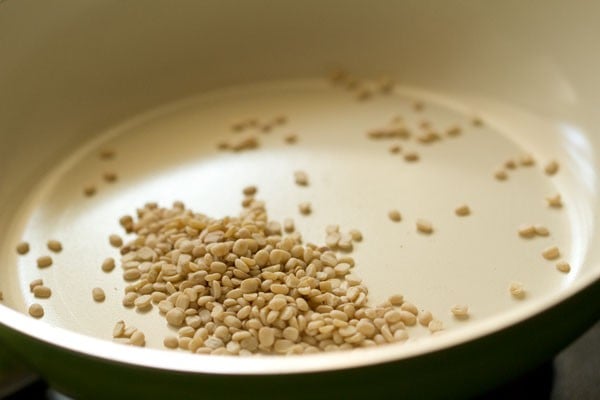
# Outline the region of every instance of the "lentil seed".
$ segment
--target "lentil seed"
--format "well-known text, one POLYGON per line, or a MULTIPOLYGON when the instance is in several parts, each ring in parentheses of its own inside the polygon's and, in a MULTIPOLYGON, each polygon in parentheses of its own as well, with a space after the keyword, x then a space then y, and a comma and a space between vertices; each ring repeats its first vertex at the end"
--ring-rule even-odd
POLYGON ((555 194, 557 195, 546 197, 546 200, 549 207, 557 208, 561 208, 563 204, 562 205, 562 200, 560 194, 555 194))
POLYGON ((512 282, 509 287, 509 290, 512 296, 518 298, 523 298, 525 295, 524 285, 522 283, 518 282, 512 282))
POLYGON ((248 186, 244 187, 243 192, 244 195, 249 196, 254 196, 257 192, 257 187, 252 185, 253 186, 248 186))
POLYGON ((33 288, 33 291, 34 297, 39 298, 47 298, 51 297, 52 292, 50 288, 42 285, 38 285, 33 288))
POLYGON ((115 267, 115 260, 112 258, 106 258, 103 262, 101 266, 101 269, 105 272, 111 272, 115 267))
POLYGON ((300 186, 307 186, 309 183, 308 175, 303 171, 295 171, 294 174, 295 183, 300 186))
POLYGON ((415 162, 419 160, 420 158, 419 154, 416 152, 410 151, 412 152, 409 152, 404 154, 404 160, 408 162, 415 162))
POLYGON ((16 246, 16 250, 18 254, 23 255, 27 254, 30 250, 30 247, 28 242, 21 242, 16 246))
POLYGON ((471 212, 469 206, 465 204, 461 205, 455 209, 455 214, 458 216, 466 216, 470 215, 471 212))
POLYGON ((298 207, 301 214, 306 215, 310 214, 312 211, 311 204, 308 202, 301 202, 298 207))
POLYGON ((460 304, 456 304, 458 305, 454 305, 451 309, 452 314, 457 318, 462 319, 467 318, 469 314, 468 306, 460 304))
POLYGON ((560 256, 560 252, 557 246, 552 246, 543 250, 542 253, 543 258, 547 259, 548 260, 552 260, 556 259, 560 256))
POLYGON ((104 301, 106 296, 105 295, 104 290, 98 287, 96 287, 92 289, 92 296, 94 301, 98 302, 102 302, 104 301))
POLYGON ((39 278, 38 279, 32 280, 29 285, 30 291, 31 292, 33 293, 33 289, 38 286, 43 285, 43 279, 39 278))
POLYGON ((506 171, 502 169, 501 169, 494 171, 494 176, 496 180, 503 181, 507 180, 508 179, 508 175, 506 171))
POLYGON ((166 336, 163 341, 163 345, 167 348, 174 349, 178 348, 179 343, 177 337, 172 335, 168 335, 170 336, 166 336))
POLYGON ((531 238, 535 236, 536 232, 536 231, 533 225, 522 225, 518 227, 518 235, 524 238, 531 238))
POLYGON ((425 234, 429 234, 433 233, 433 228, 432 223, 424 219, 418 219, 416 222, 416 226, 418 231, 425 234))
POLYGON ((550 176, 554 175, 558 172, 559 168, 559 165, 557 161, 553 160, 549 162, 548 162, 544 168, 545 173, 550 176))
POLYGON ((429 311, 421 311, 423 312, 419 313, 418 320, 418 322, 422 325, 427 327, 429 324, 433 319, 432 313, 429 311))
POLYGON ((535 231, 535 234, 539 236, 543 236, 544 237, 549 236, 550 233, 548 229, 542 225, 537 224, 533 226, 535 231))
POLYGON ((38 319, 43 317, 44 315, 44 310, 42 306, 41 305, 37 303, 33 303, 29 308, 28 313, 33 317, 38 319))
POLYGON ((396 222, 402 221, 401 220, 402 218, 400 212, 397 210, 393 209, 388 212, 388 217, 391 221, 396 222))
POLYGON ((45 268, 51 266, 53 262, 52 258, 49 256, 42 256, 37 259, 37 266, 40 268, 45 268))
POLYGON ((94 185, 88 185, 84 187, 83 192, 86 197, 90 197, 96 194, 97 189, 96 188, 94 185))
POLYGON ((118 248, 122 246, 123 245, 123 241, 121 237, 120 236, 115 234, 111 234, 109 237, 109 241, 110 245, 116 248, 118 248))
POLYGON ((565 261, 558 261, 556 265, 557 270, 564 273, 569 273, 571 269, 571 267, 569 263, 565 261))

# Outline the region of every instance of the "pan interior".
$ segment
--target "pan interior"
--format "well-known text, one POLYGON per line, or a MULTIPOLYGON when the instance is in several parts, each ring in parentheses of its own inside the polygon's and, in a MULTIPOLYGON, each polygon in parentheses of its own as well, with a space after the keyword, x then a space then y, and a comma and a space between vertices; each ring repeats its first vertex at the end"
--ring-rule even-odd
MULTIPOLYGON (((584 194, 576 189, 587 165, 579 152, 583 138, 575 130, 484 99, 438 94, 407 87, 397 87, 390 95, 377 95, 366 101, 357 101, 354 95, 321 79, 258 83, 212 91, 135 117, 95 137, 73 153, 63 156, 22 202, 0 247, 5 260, 0 276, 5 304, 26 314, 29 304, 39 302, 46 308, 43 322, 110 341, 114 323, 121 319, 145 332, 148 347, 162 348, 162 338, 172 330, 155 307, 144 314, 121 305, 125 285, 119 267, 107 274, 99 268, 105 257, 119 257, 118 251, 108 244, 110 233, 124 234, 117 219, 152 200, 165 207, 180 199, 192 210, 216 217, 240 213, 243 186, 257 185, 259 199, 265 200, 271 220, 292 217, 305 242, 324 243, 326 225, 339 224, 343 232, 358 227, 365 238, 354 246, 355 271, 367 284, 372 305, 398 293, 443 321, 447 330, 470 331, 489 318, 509 316, 524 306, 556 297, 579 276, 588 246, 590 207, 584 194), (250 116, 266 121, 282 114, 289 121, 267 133, 257 132, 259 148, 241 152, 217 151, 219 141, 239 138, 230 129, 232 123, 250 116), (368 140, 366 131, 385 126, 399 115, 413 132, 425 121, 442 134, 443 140, 426 146, 412 140, 368 140), (494 179, 494 171, 509 159, 516 159, 523 154, 533 154, 537 165, 509 170, 506 182, 494 179), (560 248, 561 258, 570 262, 572 270, 568 275, 556 271, 555 263, 540 256, 543 249, 554 244, 560 248), (518 225, 538 223, 547 227, 552 234, 527 240, 517 236, 518 225), (50 300, 35 299, 29 290, 29 282, 39 277, 54 291, 50 300), (457 321, 449 312, 454 304, 468 304, 471 315, 467 321, 457 321), (524 283, 527 294, 524 300, 513 299, 507 289, 513 280, 524 283), (414 223, 419 217, 432 221, 435 231, 431 236, 417 233, 414 223), (561 170, 552 178, 543 173, 543 165, 554 158, 560 162, 561 170), (311 179, 308 188, 294 185, 293 172, 305 170, 311 179), (546 206, 545 198, 560 192, 565 206, 559 210, 546 206), (45 270, 36 267, 36 258, 50 253, 55 263, 45 270), (30 253, 19 257, 13 249, 21 239, 31 243, 30 253), (64 250, 52 255, 45 246, 48 239, 61 240, 64 250), (93 287, 103 287, 107 297, 104 303, 94 303, 91 293, 93 287), (465 202, 473 210, 469 217, 456 217, 454 209, 465 202), (314 212, 308 216, 299 215, 298 203, 310 200, 314 212), (97 156, 102 149, 115 149, 116 157, 108 162, 97 156), (402 222, 392 223, 387 215, 392 208, 402 212, 402 222), (461 127, 461 135, 451 138, 443 133, 453 124, 461 127), (420 153, 419 162, 406 162, 402 156, 411 150, 420 153), (119 179, 114 183, 103 182, 102 173, 116 171, 119 179), (83 188, 94 184, 98 192, 90 198, 83 195, 83 188), (299 137, 296 145, 287 144, 283 138, 293 132, 299 137), (387 150, 392 143, 402 146, 401 154, 392 154, 387 150), (414 109, 415 99, 426 104, 422 112, 414 109), (482 118, 483 126, 472 125, 474 115, 482 118)), ((419 325, 410 329, 411 340, 431 336, 419 325)))

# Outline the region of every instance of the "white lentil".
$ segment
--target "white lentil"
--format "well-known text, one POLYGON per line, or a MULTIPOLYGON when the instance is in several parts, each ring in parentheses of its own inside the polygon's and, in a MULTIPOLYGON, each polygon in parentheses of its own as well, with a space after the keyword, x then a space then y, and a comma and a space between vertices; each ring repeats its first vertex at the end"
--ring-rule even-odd
POLYGON ((363 236, 360 230, 356 229, 352 229, 349 231, 350 237, 351 235, 352 240, 357 241, 362 241, 363 237, 363 236))
POLYGON ((37 286, 43 285, 43 279, 39 278, 38 279, 32 280, 29 285, 30 291, 31 292, 33 293, 33 289, 37 286))
POLYGON ((185 319, 185 314, 182 310, 177 308, 173 308, 166 313, 166 318, 168 323, 175 327, 181 327, 185 319))
POLYGON ((429 311, 421 311, 423 312, 419 313, 418 320, 420 324, 427 327, 429 324, 433 319, 432 313, 429 311))
POLYGON ((145 346, 145 336, 142 332, 138 330, 133 333, 129 339, 128 344, 141 347, 145 346))
POLYGON ((109 241, 110 245, 116 248, 118 248, 122 246, 123 245, 123 241, 121 237, 120 236, 115 234, 111 234, 109 237, 109 241))
POLYGON ((106 182, 111 183, 115 182, 118 178, 117 173, 113 171, 105 171, 103 174, 103 178, 106 182))
POLYGON ((415 162, 419 160, 420 158, 419 154, 416 152, 411 152, 413 151, 404 154, 404 160, 408 162, 415 162))
POLYGON ((560 194, 557 194, 553 196, 546 197, 546 199, 548 206, 555 208, 561 208, 563 204, 562 205, 562 200, 560 194))
POLYGON ((535 236, 536 232, 536 231, 533 225, 522 225, 518 227, 518 235, 524 238, 531 238, 535 236))
POLYGON ((298 185, 303 186, 307 186, 309 183, 308 175, 303 171, 295 171, 294 174, 295 183, 298 185))
POLYGON ((511 295, 517 298, 523 298, 525 295, 524 285, 522 283, 518 282, 512 282, 509 287, 509 292, 510 290, 511 295))
POLYGON ((402 149, 400 145, 396 144, 392 145, 390 145, 389 149, 388 149, 390 153, 395 154, 396 154, 400 153, 402 149))
POLYGON ((419 312, 417 307, 413 304, 409 302, 404 302, 402 303, 400 309, 404 311, 407 311, 413 314, 414 315, 418 315, 419 312))
POLYGON ((528 154, 523 154, 525 155, 520 156, 519 161, 520 165, 525 166, 532 166, 535 164, 535 160, 532 155, 528 154))
POLYGON ((16 246, 16 250, 18 254, 23 255, 27 254, 29 252, 30 248, 29 243, 25 242, 21 242, 16 246))
POLYGON ((546 227, 542 225, 537 224, 533 226, 535 231, 535 234, 539 236, 543 236, 544 237, 549 236, 550 232, 549 231, 546 227))
POLYGON ((33 293, 36 298, 47 298, 51 297, 52 292, 50 288, 42 285, 36 285, 33 289, 33 293))
POLYGON ((115 267, 115 260, 112 258, 106 258, 103 262, 101 266, 101 268, 104 272, 108 272, 112 271, 115 267))
POLYGON ((47 243, 47 245, 48 249, 54 252, 61 252, 62 250, 62 243, 56 240, 49 240, 47 243))
POLYGON ((144 295, 137 297, 134 301, 134 306, 139 310, 145 310, 151 307, 151 301, 152 299, 150 295, 144 295))
POLYGON ((104 290, 98 287, 96 287, 92 289, 92 297, 94 301, 99 302, 103 302, 105 299, 105 295, 104 290))
POLYGON ((257 187, 252 185, 253 186, 247 186, 243 188, 243 194, 247 196, 254 196, 257 192, 257 187))
POLYGON ((284 138, 284 141, 288 144, 293 144, 297 143, 298 139, 298 135, 293 133, 289 133, 291 134, 287 134, 284 138))
POLYGON ((105 160, 110 160, 114 158, 115 158, 116 154, 115 150, 106 148, 108 149, 102 149, 99 154, 100 159, 105 160))
POLYGON ((571 267, 569 263, 565 261, 558 261, 556 265, 556 269, 561 272, 565 273, 569 273, 571 269, 571 267))
POLYGON ((464 204, 459 206, 455 209, 455 214, 458 216, 466 216, 470 215, 471 211, 468 205, 464 204))
POLYGON ((398 210, 394 209, 388 212, 388 217, 391 221, 396 222, 402 221, 401 220, 402 218, 400 213, 398 210))
POLYGON ((552 246, 547 248, 542 251, 542 255, 545 259, 549 260, 553 260, 559 257, 560 257, 560 252, 557 246, 552 246))
POLYGON ((467 318, 469 314, 469 310, 467 305, 462 304, 458 304, 451 307, 451 311, 454 316, 460 319, 462 319, 467 318))
POLYGON ((556 174, 557 173, 559 169, 559 165, 557 161, 553 160, 552 160, 545 165, 544 170, 546 174, 551 176, 556 174))
POLYGON ((312 211, 311 205, 310 202, 303 202, 298 205, 300 213, 304 215, 307 215, 311 213, 312 211))
POLYGON ((116 323, 114 328, 113 329, 113 338, 118 338, 123 336, 125 329, 125 322, 121 320, 116 323))
POLYGON ((439 332, 439 331, 443 330, 443 322, 439 320, 435 319, 433 319, 429 322, 428 326, 428 330, 429 329, 431 333, 439 332))
POLYGON ((513 170, 517 168, 517 164, 514 159, 509 159, 504 163, 504 167, 508 169, 513 170))
POLYGON ((92 185, 88 185, 84 187, 83 192, 86 197, 90 197, 94 195, 95 195, 97 190, 95 186, 92 185))
POLYGON ((483 121, 480 117, 476 116, 472 118, 471 122, 473 126, 477 127, 481 127, 483 125, 483 121))
POLYGON ((416 222, 416 226, 418 231, 425 234, 429 234, 433 233, 433 228, 432 223, 424 219, 418 219, 416 222))
POLYGON ((175 349, 178 348, 179 344, 178 338, 175 336, 171 335, 164 337, 163 344, 164 346, 171 349, 175 349))
POLYGON ((45 268, 51 266, 53 262, 52 258, 49 256, 42 256, 37 259, 37 266, 40 268, 45 268))
POLYGON ((502 169, 501 169, 494 171, 494 177, 498 180, 500 181, 504 181, 508 179, 508 175, 506 171, 502 169))
POLYGON ((44 315, 44 311, 43 307, 39 304, 37 303, 33 303, 29 308, 28 312, 32 317, 37 318, 42 318, 44 315))

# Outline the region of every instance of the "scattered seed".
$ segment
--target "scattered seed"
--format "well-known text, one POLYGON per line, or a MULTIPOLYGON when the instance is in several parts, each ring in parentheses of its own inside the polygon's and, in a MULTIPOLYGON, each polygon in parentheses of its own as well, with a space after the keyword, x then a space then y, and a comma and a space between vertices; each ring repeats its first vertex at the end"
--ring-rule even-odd
POLYGON ((351 236, 353 241, 361 241, 363 240, 363 236, 360 230, 356 229, 352 229, 348 232, 351 236))
POLYGON ((559 261, 556 265, 557 270, 564 273, 569 273, 571 269, 571 267, 569 263, 565 261, 559 261))
POLYGON ((34 297, 39 298, 47 298, 51 297, 52 292, 50 288, 42 285, 36 285, 33 289, 33 291, 34 297))
POLYGON ((456 317, 460 319, 463 319, 468 317, 469 313, 468 307, 467 305, 457 304, 459 305, 454 305, 451 309, 452 314, 456 317))
POLYGON ((295 228, 295 226, 294 222, 292 218, 285 218, 283 224, 284 230, 286 233, 290 233, 294 232, 295 228))
POLYGON ((414 101, 412 105, 414 111, 419 112, 424 110, 425 106, 424 102, 420 101, 414 101))
POLYGON ((523 154, 525 155, 520 156, 519 161, 520 165, 525 166, 532 166, 535 164, 535 160, 532 155, 528 154, 523 154))
POLYGON ((397 222, 401 221, 402 217, 399 211, 395 209, 388 211, 388 217, 391 221, 396 222, 397 222))
POLYGON ((39 304, 38 303, 34 303, 29 307, 29 311, 28 309, 30 315, 35 318, 40 318, 44 316, 44 311, 43 307, 39 304))
POLYGON ((562 200, 560 194, 556 194, 556 195, 548 197, 546 197, 546 199, 548 206, 555 208, 561 208, 563 204, 562 205, 562 200))
POLYGON ((389 297, 388 300, 392 306, 400 306, 404 303, 404 299, 402 295, 398 294, 396 294, 389 297))
POLYGON ((308 175, 303 171, 297 171, 295 172, 294 173, 295 183, 298 185, 303 186, 307 186, 309 182, 308 175))
POLYGON ((303 202, 298 205, 300 213, 304 215, 308 215, 311 214, 312 210, 310 202, 303 202))
POLYGON ((106 258, 103 262, 101 266, 102 270, 105 272, 111 272, 115 267, 115 260, 112 258, 106 258))
POLYGON ((524 238, 530 238, 534 237, 536 233, 536 228, 532 225, 522 225, 518 227, 518 235, 524 238))
POLYGON ((92 185, 88 185, 84 187, 83 192, 86 197, 90 197, 94 195, 95 195, 97 190, 95 186, 92 185))
POLYGON ((456 125, 447 129, 446 134, 447 136, 451 137, 455 137, 460 135, 462 131, 460 127, 456 125))
POLYGON ((40 268, 45 268, 51 266, 53 262, 52 258, 49 256, 42 256, 37 259, 37 266, 40 268))
POLYGON ((474 117, 473 117, 471 121, 472 125, 476 127, 480 127, 483 126, 483 121, 480 117, 476 116, 474 117))
POLYGON ((177 337, 172 335, 168 335, 170 336, 165 337, 163 341, 163 345, 167 348, 173 349, 177 349, 179 345, 179 342, 177 337))
POLYGON ((113 338, 118 338, 123 336, 124 335, 125 327, 125 322, 121 320, 116 323, 114 328, 113 329, 113 338))
POLYGON ((394 144, 396 145, 391 145, 389 148, 389 152, 393 154, 395 154, 400 153, 402 148, 401 147, 400 145, 394 144))
POLYGON ((509 292, 510 290, 511 295, 517 298, 523 298, 525 295, 524 285, 522 283, 518 282, 512 282, 509 287, 509 292))
POLYGON ((517 168, 517 166, 516 162, 512 159, 508 159, 504 164, 504 167, 508 169, 513 170, 517 168))
POLYGON ((470 211, 471 213, 469 206, 465 204, 464 204, 462 205, 461 205, 455 209, 455 214, 458 216, 466 216, 470 215, 470 211))
POLYGON ((92 296, 94 301, 99 302, 103 302, 105 299, 105 294, 104 290, 98 287, 96 287, 92 289, 92 296))
POLYGON ((43 285, 43 279, 39 278, 31 281, 29 285, 30 291, 32 294, 35 287, 43 285))
POLYGON ((443 330, 443 322, 439 320, 435 319, 432 319, 428 324, 428 329, 429 329, 431 333, 439 332, 439 331, 443 330))
POLYGON ((115 158, 116 154, 115 150, 106 148, 107 149, 102 149, 99 154, 100 158, 103 160, 109 160, 115 158))
POLYGON ((57 253, 62 251, 62 243, 56 240, 49 240, 47 243, 47 245, 48 249, 52 251, 57 253))
POLYGON ((117 181, 118 177, 116 172, 112 171, 107 171, 103 173, 103 178, 106 182, 111 183, 117 181))
POLYGON ((545 259, 549 260, 553 260, 559 257, 560 257, 560 252, 557 246, 552 246, 547 248, 542 251, 542 255, 545 259))
POLYGON ((152 298, 150 295, 146 294, 136 298, 134 302, 134 306, 139 310, 145 310, 151 307, 151 302, 152 298))
POLYGON ((410 162, 415 162, 419 160, 419 154, 415 152, 407 152, 409 153, 405 153, 404 156, 405 161, 410 162))
POLYGON ((356 93, 356 97, 359 101, 363 101, 367 100, 371 98, 373 94, 371 90, 367 88, 360 88, 356 93))
POLYGON ((423 219, 418 219, 416 222, 416 226, 418 231, 425 234, 429 234, 433 233, 433 228, 432 223, 428 221, 423 219))
POLYGON ((494 172, 494 176, 497 180, 502 181, 504 181, 508 179, 508 175, 506 171, 502 169, 500 169, 494 172))
POLYGON ((131 335, 129 339, 128 344, 141 347, 145 346, 145 336, 141 331, 137 330, 131 335))
POLYGON ((29 252, 30 248, 29 243, 25 242, 21 242, 16 246, 16 250, 18 254, 23 255, 27 254, 29 252))
POLYGON ((113 234, 112 233, 109 237, 109 241, 110 245, 116 248, 120 248, 123 244, 123 240, 122 239, 119 235, 113 234))
POLYGON ((535 231, 536 235, 544 237, 549 236, 550 232, 549 231, 546 227, 542 225, 537 224, 533 226, 533 227, 535 231))
POLYGON ((553 160, 552 159, 544 168, 544 170, 546 174, 551 176, 557 173, 559 169, 559 165, 557 161, 553 160))
POLYGON ((289 133, 291 134, 287 134, 284 138, 284 141, 288 144, 293 144, 297 143, 298 139, 298 135, 293 133, 289 133))
POLYGON ((243 190, 243 194, 247 196, 254 196, 257 192, 257 187, 253 185, 249 186, 246 186, 243 190))
POLYGON ((427 327, 429 324, 433 319, 432 313, 429 311, 421 311, 423 312, 419 313, 418 320, 420 324, 427 327))

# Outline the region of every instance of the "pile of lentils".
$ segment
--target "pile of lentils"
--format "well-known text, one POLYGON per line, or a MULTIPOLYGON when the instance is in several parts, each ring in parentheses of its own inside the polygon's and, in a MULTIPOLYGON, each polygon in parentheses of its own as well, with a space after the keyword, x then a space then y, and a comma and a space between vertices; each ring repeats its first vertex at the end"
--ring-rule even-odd
POLYGON ((135 234, 135 239, 121 246, 121 265, 124 270, 124 279, 129 281, 123 301, 124 306, 148 309, 155 304, 170 326, 178 328, 178 335, 164 338, 164 347, 185 349, 195 353, 243 355, 257 354, 300 354, 356 348, 407 340, 408 334, 406 328, 419 322, 434 331, 441 329, 441 322, 433 319, 429 312, 418 317, 418 308, 396 294, 379 306, 368 306, 368 288, 351 272, 355 262, 350 256, 340 256, 328 247, 302 243, 301 234, 283 229, 279 222, 269 220, 264 203, 251 197, 239 216, 213 219, 188 209, 179 201, 170 208, 162 208, 152 202, 137 211, 137 220, 130 216, 121 217, 120 222, 127 232, 135 234))

